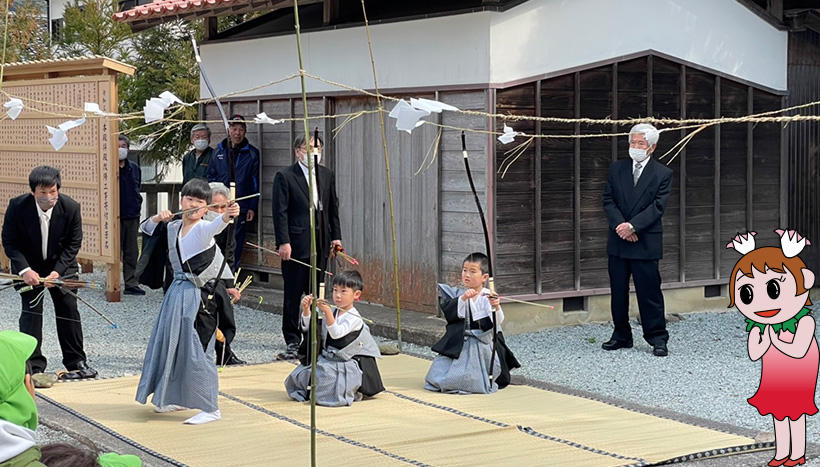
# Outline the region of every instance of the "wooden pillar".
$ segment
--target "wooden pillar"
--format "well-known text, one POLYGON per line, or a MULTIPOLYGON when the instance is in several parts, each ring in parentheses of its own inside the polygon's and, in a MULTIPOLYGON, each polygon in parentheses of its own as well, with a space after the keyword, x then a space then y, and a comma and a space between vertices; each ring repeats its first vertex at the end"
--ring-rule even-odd
MULTIPOLYGON (((534 192, 533 217, 535 221, 534 226, 534 251, 535 291, 538 295, 542 293, 542 262, 541 258, 542 254, 542 221, 541 217, 542 207, 542 194, 541 190, 542 176, 542 138, 536 138, 535 143, 534 178, 534 192)), ((542 81, 540 80, 535 83, 535 115, 541 118, 541 87, 542 81)), ((542 131, 541 126, 542 122, 538 119, 535 123, 535 134, 540 135, 542 131)))
MULTIPOLYGON (((722 251, 720 233, 721 183, 721 149, 720 145, 721 135, 721 129, 720 125, 716 125, 714 139, 714 179, 713 183, 714 189, 713 234, 713 277, 720 280, 720 252, 722 251)), ((721 76, 715 76, 714 99, 714 118, 720 118, 721 110, 721 76)))
POLYGON ((323 25, 327 26, 333 23, 337 19, 339 10, 339 0, 323 0, 323 25))
MULTIPOLYGON (((685 282, 686 274, 686 211, 687 207, 686 202, 686 179, 687 175, 686 170, 686 151, 685 147, 678 156, 679 162, 679 210, 679 282, 685 282)), ((686 82, 686 66, 681 64, 680 98, 681 102, 680 109, 680 119, 686 119, 687 115, 686 82)), ((686 136, 687 130, 682 129, 680 133, 681 140, 686 136)))
POLYGON ((208 41, 214 39, 218 33, 218 17, 214 16, 204 18, 204 40, 208 41))
MULTIPOLYGON (((573 165, 574 169, 573 184, 574 191, 573 196, 574 263, 574 284, 576 290, 580 290, 581 284, 580 285, 581 267, 580 262, 581 258, 580 199, 580 138, 574 138, 574 156, 573 165)), ((581 104, 580 97, 580 72, 575 72, 574 77, 574 116, 576 119, 580 118, 580 108, 581 104)), ((574 134, 580 134, 580 123, 574 124, 574 134)))

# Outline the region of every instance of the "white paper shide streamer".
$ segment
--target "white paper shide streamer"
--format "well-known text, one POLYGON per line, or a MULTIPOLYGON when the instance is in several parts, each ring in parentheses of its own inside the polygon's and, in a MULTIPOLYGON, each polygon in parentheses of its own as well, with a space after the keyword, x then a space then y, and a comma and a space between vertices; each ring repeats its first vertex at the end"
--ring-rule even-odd
POLYGON ((172 93, 169 91, 165 91, 158 96, 145 101, 144 112, 145 123, 149 123, 164 119, 164 111, 173 104, 176 103, 184 105, 190 105, 185 103, 172 93))
POLYGON ((254 123, 259 124, 264 124, 266 123, 272 125, 284 122, 282 121, 284 120, 272 119, 264 112, 256 115, 254 119, 254 123))
POLYGON ((90 113, 101 116, 105 116, 109 114, 101 110, 98 103, 88 102, 84 102, 84 111, 90 113))
POLYGON ((396 130, 405 131, 410 134, 413 129, 424 124, 422 118, 428 116, 432 113, 440 113, 444 110, 453 111, 458 111, 459 109, 451 105, 440 102, 435 100, 411 98, 409 103, 404 100, 400 100, 389 113, 389 117, 396 118, 396 130))
POLYGON ((9 102, 4 103, 4 106, 7 110, 7 114, 13 121, 19 116, 23 109, 24 105, 21 99, 17 98, 10 98, 9 102))
POLYGON ((67 131, 84 124, 85 122, 85 115, 81 118, 76 120, 70 120, 62 123, 56 128, 50 126, 46 126, 47 129, 52 136, 48 140, 57 152, 65 145, 68 140, 67 135, 67 131))
POLYGON ((507 144, 514 141, 515 136, 522 134, 521 132, 516 132, 510 127, 504 124, 503 130, 503 134, 498 137, 497 140, 503 144, 507 144))

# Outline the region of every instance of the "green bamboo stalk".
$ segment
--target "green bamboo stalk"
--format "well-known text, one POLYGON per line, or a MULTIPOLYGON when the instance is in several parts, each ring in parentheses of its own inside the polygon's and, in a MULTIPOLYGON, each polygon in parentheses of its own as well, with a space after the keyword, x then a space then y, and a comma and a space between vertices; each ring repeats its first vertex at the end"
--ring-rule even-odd
MULTIPOLYGON (((311 453, 311 466, 316 467, 316 365, 318 350, 317 327, 317 307, 318 295, 316 279, 317 271, 315 220, 314 177, 310 175, 309 179, 310 219, 310 240, 311 248, 310 265, 311 269, 310 290, 314 299, 311 306, 311 328, 310 337, 311 359, 310 400, 311 437, 310 441, 311 453)), ((304 134, 306 139, 305 144, 309 146, 308 104, 306 95, 299 16, 298 0, 294 0, 294 10, 295 24, 303 109, 304 134)), ((308 157, 308 173, 313 175, 314 167, 314 157, 308 157)))
POLYGON ((393 269, 396 307, 397 313, 397 338, 399 351, 402 351, 401 319, 400 291, 399 286, 398 259, 394 210, 393 195, 391 180, 390 169, 385 127, 383 106, 378 86, 376 69, 369 26, 364 0, 361 0, 362 7, 374 81, 374 88, 377 102, 383 149, 389 201, 390 219, 392 247, 393 261, 393 269))

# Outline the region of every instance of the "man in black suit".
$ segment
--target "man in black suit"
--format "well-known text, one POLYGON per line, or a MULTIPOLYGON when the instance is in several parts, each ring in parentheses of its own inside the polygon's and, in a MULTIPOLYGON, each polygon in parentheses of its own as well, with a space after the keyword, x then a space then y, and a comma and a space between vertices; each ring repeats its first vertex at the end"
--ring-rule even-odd
POLYGON ((282 359, 296 359, 302 335, 299 329, 299 306, 302 295, 310 292, 310 269, 289 259, 293 258, 306 263, 310 263, 310 232, 308 168, 308 150, 314 158, 315 176, 314 185, 316 239, 317 253, 317 267, 325 270, 330 249, 335 245, 341 246, 341 235, 334 173, 329 169, 317 164, 321 161, 322 142, 320 137, 316 148, 312 137, 307 148, 305 136, 300 136, 294 142, 294 152, 298 162, 276 174, 273 187, 273 218, 277 248, 282 261, 282 274, 284 283, 283 318, 283 332, 287 347, 287 351, 277 356, 282 359))
POLYGON ((665 326, 665 313, 658 262, 663 252, 662 218, 670 191, 672 170, 650 157, 656 148, 660 133, 653 125, 639 123, 630 130, 629 152, 630 159, 617 161, 610 166, 607 183, 603 193, 603 207, 608 220, 609 232, 607 247, 611 294, 611 310, 614 327, 612 338, 601 346, 607 351, 633 347, 632 334, 628 316, 629 298, 629 279, 632 275, 638 302, 644 339, 653 347, 653 354, 657 356, 668 356, 667 343, 669 336, 665 326))
MULTIPOLYGON (((5 214, 2 232, 2 241, 6 254, 10 259, 12 273, 21 275, 25 283, 34 289, 21 294, 22 312, 19 321, 20 331, 37 338, 37 346, 29 361, 33 374, 42 373, 46 370, 47 362, 41 351, 42 333, 42 300, 33 305, 29 303, 42 291, 40 280, 75 276, 79 271, 76 258, 82 244, 82 227, 80 205, 68 196, 59 194, 61 182, 59 169, 41 165, 32 170, 29 176, 30 193, 11 199, 5 214)), ((88 366, 83 348, 83 336, 76 298, 57 287, 46 285, 51 296, 55 309, 57 333, 63 356, 63 364, 69 372, 63 375, 62 379, 94 378, 98 373, 88 366)))

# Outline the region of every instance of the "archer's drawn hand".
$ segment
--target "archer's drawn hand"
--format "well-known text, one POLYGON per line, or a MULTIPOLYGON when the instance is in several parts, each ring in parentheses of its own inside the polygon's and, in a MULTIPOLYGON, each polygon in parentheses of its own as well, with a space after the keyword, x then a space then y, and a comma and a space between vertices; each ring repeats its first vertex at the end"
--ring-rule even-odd
POLYGON ((230 218, 234 218, 239 216, 240 210, 239 205, 234 202, 229 205, 226 211, 223 215, 223 219, 226 223, 230 222, 230 218))
POLYGON ((37 286, 40 282, 40 278, 37 273, 30 269, 21 275, 25 283, 30 286, 37 286))
POLYGON ((461 297, 462 301, 466 301, 471 299, 477 296, 477 295, 481 292, 474 289, 467 289, 461 297))
POLYGON ((234 302, 238 302, 241 298, 241 292, 236 288, 228 288, 226 290, 229 295, 234 302))
POLYGON ((170 221, 173 217, 173 213, 172 213, 168 210, 163 210, 156 215, 152 219, 155 223, 166 222, 170 221))
POLYGON ((44 278, 44 286, 48 288, 54 287, 56 285, 52 282, 48 282, 51 280, 54 280, 59 278, 60 276, 56 271, 52 271, 49 275, 44 278))
POLYGON ((497 295, 493 295, 488 297, 490 305, 491 305, 493 309, 497 309, 499 307, 500 303, 500 297, 497 295))
POLYGON ((292 251, 291 246, 289 243, 284 243, 279 246, 279 248, 278 252, 281 259, 281 260, 286 261, 291 259, 291 255, 292 251))

